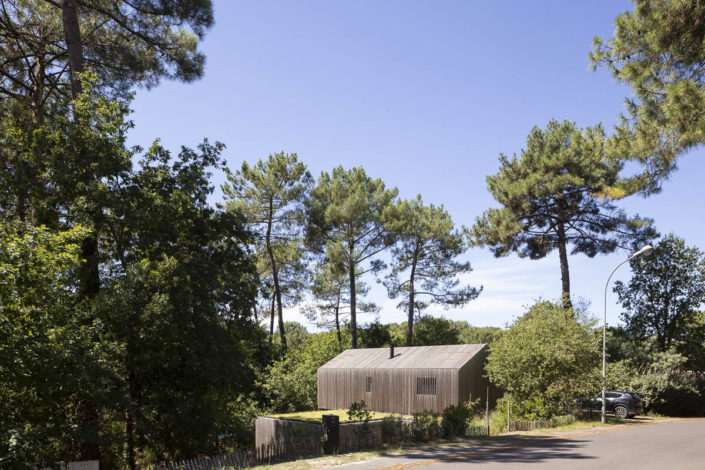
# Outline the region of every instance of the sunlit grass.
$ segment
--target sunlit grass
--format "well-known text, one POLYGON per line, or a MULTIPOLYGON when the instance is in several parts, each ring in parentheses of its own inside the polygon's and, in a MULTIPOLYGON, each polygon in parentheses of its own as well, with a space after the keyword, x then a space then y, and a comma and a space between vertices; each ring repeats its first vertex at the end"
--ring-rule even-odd
POLYGON ((592 418, 584 418, 577 420, 573 423, 559 426, 541 428, 531 431, 517 431, 518 434, 541 434, 559 432, 565 432, 590 429, 608 426, 638 424, 652 422, 656 420, 667 419, 662 416, 642 416, 632 419, 622 419, 612 416, 607 416, 605 425, 601 423, 600 415, 597 415, 592 418))

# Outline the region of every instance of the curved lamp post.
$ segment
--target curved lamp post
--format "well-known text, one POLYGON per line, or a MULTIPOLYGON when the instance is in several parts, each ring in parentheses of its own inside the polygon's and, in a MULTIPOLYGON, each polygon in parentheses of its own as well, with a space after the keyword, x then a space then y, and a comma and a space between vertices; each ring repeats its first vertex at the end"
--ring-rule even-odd
POLYGON ((601 422, 604 425, 606 421, 606 323, 607 301, 607 290, 612 276, 616 271, 620 267, 624 264, 633 259, 642 256, 647 256, 651 254, 653 250, 652 245, 646 245, 619 264, 612 272, 609 277, 605 286, 604 301, 603 335, 602 373, 602 399, 601 422))

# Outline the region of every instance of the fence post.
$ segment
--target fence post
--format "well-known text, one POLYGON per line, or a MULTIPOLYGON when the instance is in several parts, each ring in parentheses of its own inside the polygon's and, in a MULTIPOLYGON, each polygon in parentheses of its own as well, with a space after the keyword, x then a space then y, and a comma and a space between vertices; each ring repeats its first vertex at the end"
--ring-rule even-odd
POLYGON ((511 432, 511 428, 510 409, 510 400, 507 400, 507 431, 508 433, 511 432))
POLYGON ((489 386, 487 386, 486 391, 486 416, 487 436, 491 435, 490 434, 490 430, 489 411, 489 386))

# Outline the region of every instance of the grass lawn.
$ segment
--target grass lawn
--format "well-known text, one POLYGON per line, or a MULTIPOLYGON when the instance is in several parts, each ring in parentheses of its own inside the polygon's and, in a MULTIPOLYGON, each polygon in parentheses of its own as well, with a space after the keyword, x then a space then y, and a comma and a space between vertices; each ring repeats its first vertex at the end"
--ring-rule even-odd
MULTIPOLYGON (((276 414, 266 415, 269 417, 288 420, 318 423, 322 423, 322 417, 324 414, 331 415, 338 415, 340 423, 350 422, 347 412, 347 409, 339 409, 337 410, 322 410, 303 412, 280 414, 276 414)), ((390 413, 370 412, 370 419, 372 420, 393 417, 412 420, 412 416, 403 416, 390 413)))

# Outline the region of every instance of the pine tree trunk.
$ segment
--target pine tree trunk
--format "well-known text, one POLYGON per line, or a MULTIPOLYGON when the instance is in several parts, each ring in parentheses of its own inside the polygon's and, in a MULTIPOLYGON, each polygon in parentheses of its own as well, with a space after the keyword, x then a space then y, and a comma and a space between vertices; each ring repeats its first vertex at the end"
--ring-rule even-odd
POLYGON ((93 298, 98 294, 100 287, 100 281, 98 261, 98 241, 96 235, 92 233, 82 240, 81 255, 85 261, 80 268, 81 294, 88 298, 93 298))
POLYGON ((562 293, 562 302, 563 308, 567 310, 572 308, 572 305, 570 295, 570 280, 567 250, 567 242, 565 230, 563 223, 559 223, 557 229, 559 254, 561 271, 562 293))
POLYGON ((351 328, 351 344, 353 349, 357 349, 357 335, 356 312, 356 291, 355 268, 355 264, 353 260, 354 250, 354 246, 353 242, 349 242, 349 268, 350 302, 351 328))
POLYGON ((415 279, 416 260, 413 260, 409 283, 409 299, 408 322, 407 335, 406 346, 412 346, 413 326, 414 317, 415 289, 414 283, 415 279))
MULTIPOLYGON (((84 64, 80 25, 78 17, 78 7, 77 0, 62 0, 61 5, 65 45, 68 54, 71 90, 74 100, 82 92, 81 86, 80 75, 84 70, 84 64)), ((83 242, 81 255, 86 261, 82 269, 82 284, 81 291, 83 295, 92 298, 97 294, 99 289, 98 248, 97 236, 95 233, 88 236, 83 242)))
POLYGON ((46 69, 44 61, 44 50, 38 54, 35 71, 36 83, 33 93, 33 104, 32 108, 33 122, 37 125, 41 125, 44 121, 43 105, 44 91, 44 82, 46 79, 46 69))
POLYGON ((342 344, 342 339, 340 325, 339 317, 340 303, 340 298, 341 292, 339 288, 338 297, 336 302, 335 313, 335 323, 337 332, 337 336, 339 344, 342 344))
POLYGON ((135 372, 133 367, 126 361, 127 379, 128 395, 130 402, 124 413, 125 417, 125 425, 124 429, 125 435, 125 463, 130 470, 136 470, 135 448, 134 437, 134 427, 136 418, 135 414, 134 405, 137 399, 137 390, 135 372))
POLYGON ((278 269, 273 254, 271 243, 271 234, 273 215, 273 199, 270 195, 269 204, 269 215, 266 236, 266 246, 272 272, 274 285, 274 292, 277 305, 278 320, 278 324, 282 347, 286 350, 287 346, 284 328, 281 295, 278 274, 278 269))
POLYGON ((75 98, 81 93, 81 86, 80 75, 84 69, 82 45, 76 0, 63 0, 61 4, 64 35, 69 62, 70 79, 72 96, 75 98))
POLYGON ((271 345, 273 337, 274 323, 275 311, 275 302, 274 295, 272 295, 270 307, 270 322, 269 337, 269 341, 270 345, 271 345))

